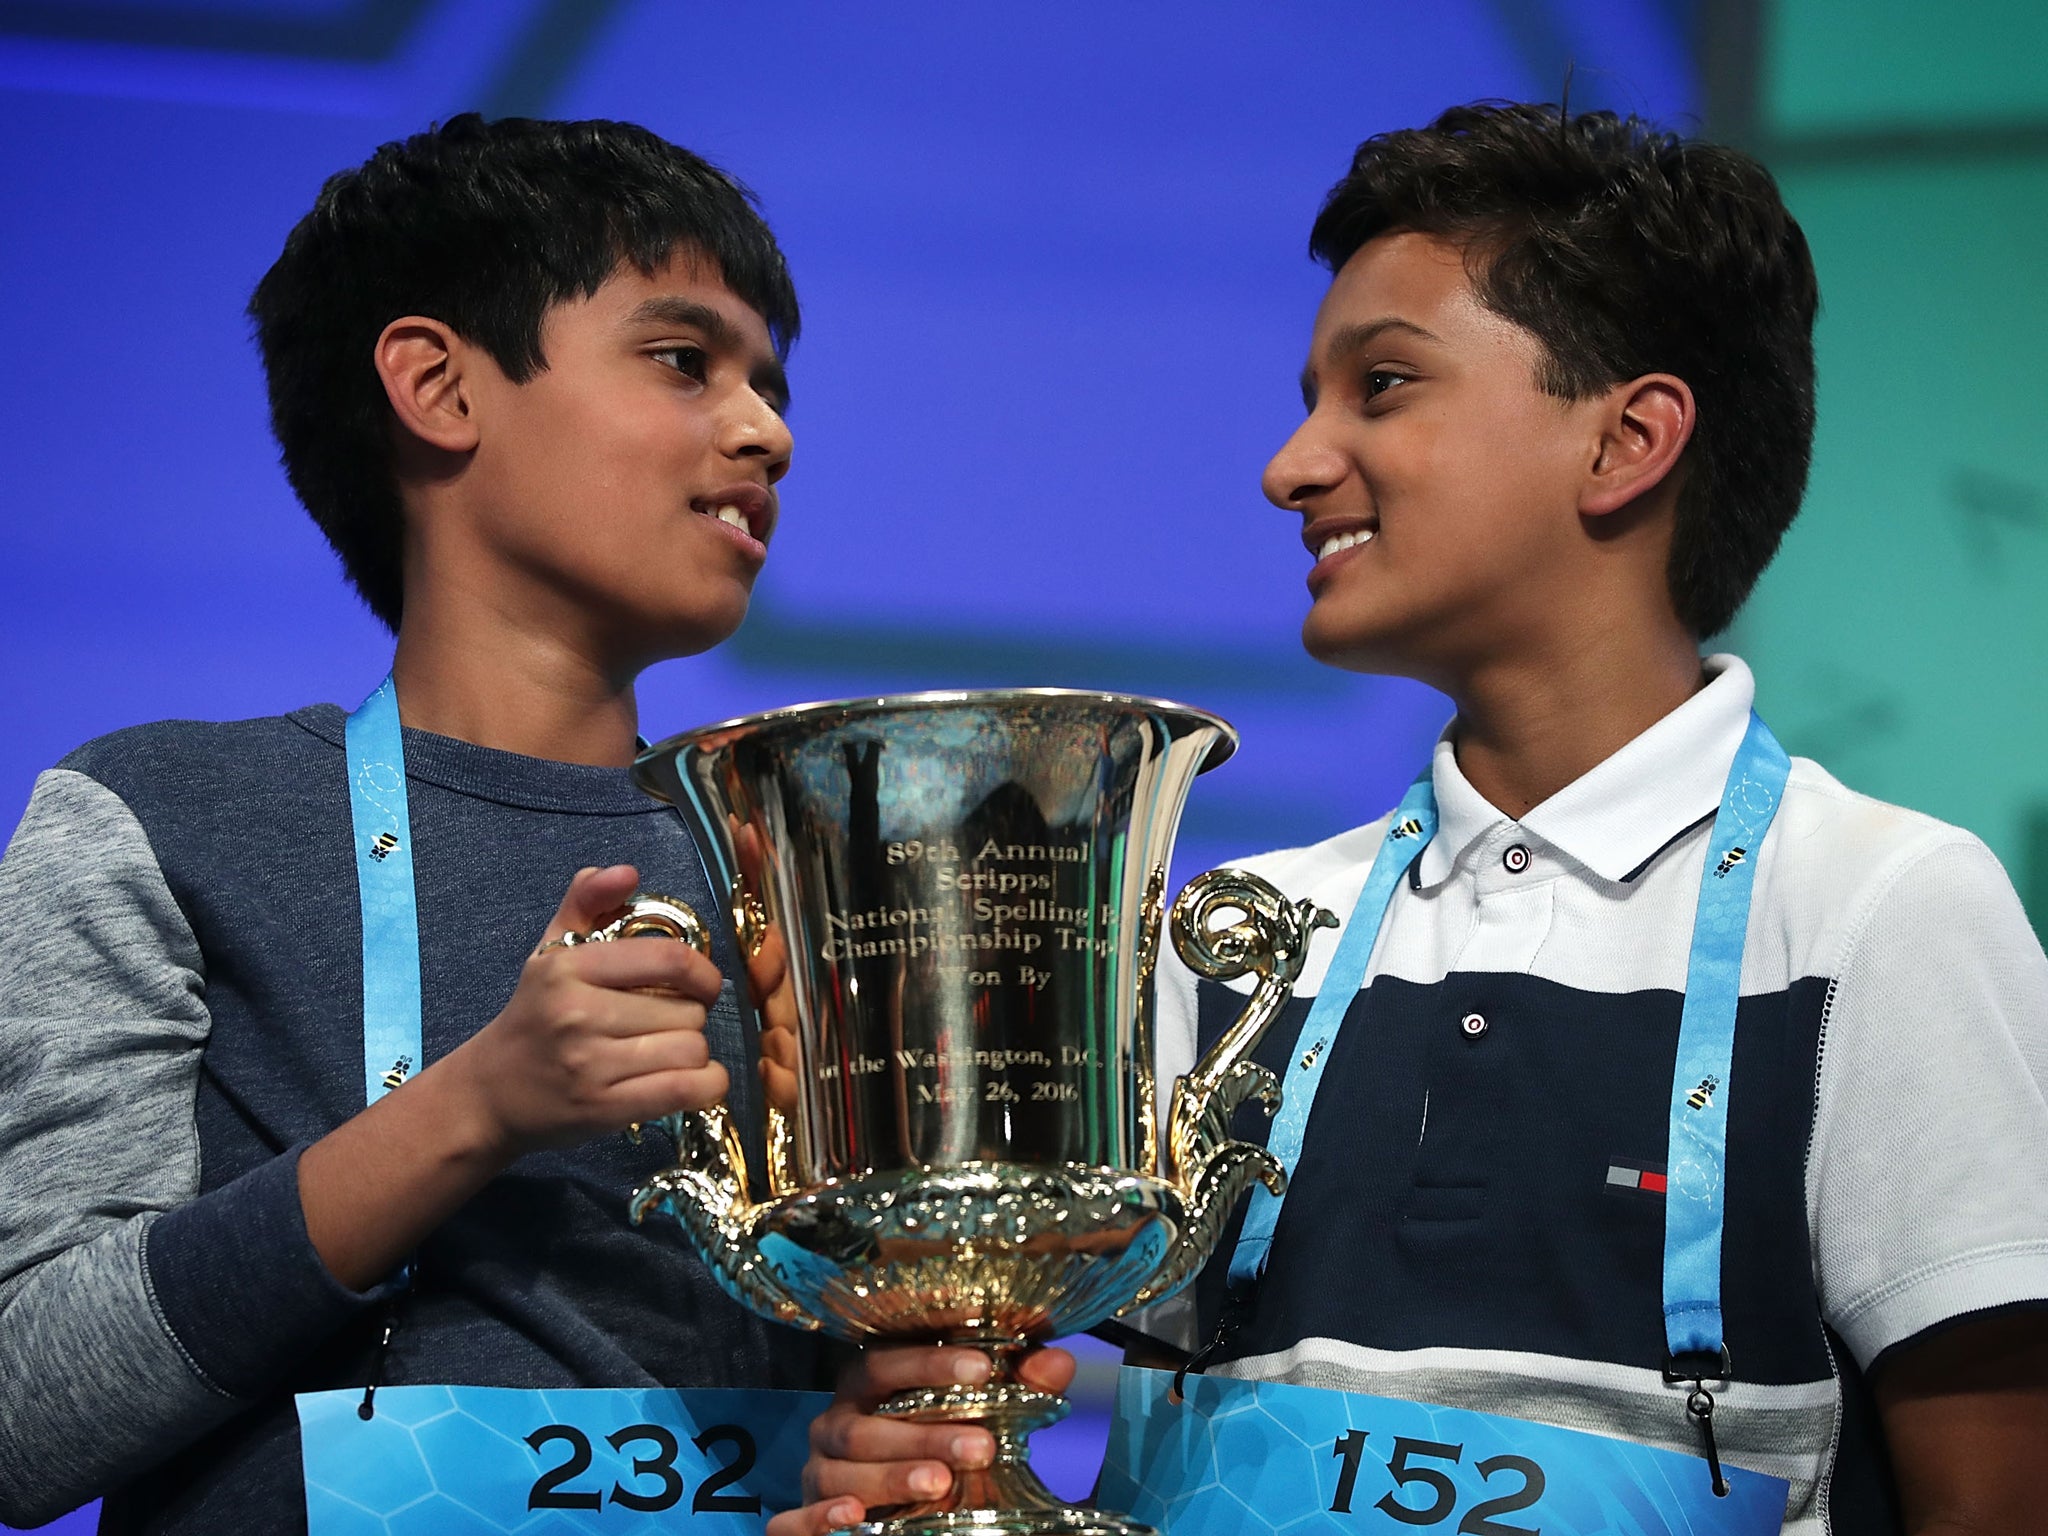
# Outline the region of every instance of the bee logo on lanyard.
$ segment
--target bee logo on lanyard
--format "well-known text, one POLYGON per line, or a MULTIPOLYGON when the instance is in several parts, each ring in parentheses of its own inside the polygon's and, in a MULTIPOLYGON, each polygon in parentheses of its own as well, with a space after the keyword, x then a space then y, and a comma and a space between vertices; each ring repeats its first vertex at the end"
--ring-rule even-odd
POLYGON ((1421 835, 1423 829, 1420 821, 1411 816, 1391 828, 1390 837, 1397 840, 1421 835))
POLYGON ((1734 845, 1721 859, 1714 872, 1716 878, 1724 878, 1746 858, 1746 848, 1734 845))
POLYGON ((1688 1095, 1685 1102, 1689 1108, 1695 1111, 1703 1111, 1710 1106, 1714 1093, 1718 1090, 1720 1083, 1718 1078, 1710 1076, 1703 1079, 1688 1095))
POLYGON ((369 851, 372 858, 380 862, 398 847, 398 840, 395 834, 387 830, 380 833, 372 840, 369 851))
POLYGON ((413 1068, 413 1062, 409 1056, 400 1055, 383 1075, 381 1081, 386 1090, 395 1090, 407 1080, 413 1068))

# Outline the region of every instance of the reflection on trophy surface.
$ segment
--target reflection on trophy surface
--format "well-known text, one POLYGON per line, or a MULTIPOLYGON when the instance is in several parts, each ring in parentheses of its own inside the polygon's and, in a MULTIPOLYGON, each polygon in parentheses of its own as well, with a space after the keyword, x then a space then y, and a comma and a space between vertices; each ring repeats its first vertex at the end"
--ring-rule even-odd
POLYGON ((928 1421, 983 1421, 998 1438, 996 1465, 958 1477, 946 1500, 891 1512, 890 1536, 960 1529, 1125 1533, 1143 1529, 1113 1515, 1061 1505, 1025 1465, 1024 1436, 1065 1413, 1065 1401, 1017 1385, 1010 1368, 1021 1348, 1169 1296, 1194 1276, 1249 1183, 1282 1181, 1267 1153, 1227 1137, 1228 1118, 1248 1097, 1277 1102, 1273 1076, 1247 1058, 1298 975, 1311 929, 1334 919, 1238 871, 1215 871, 1192 883, 1172 909, 1172 937, 1186 963, 1208 977, 1256 976, 1243 1016, 1166 1096, 1154 1086, 1150 981, 1164 922, 1165 869, 1190 781, 1234 750, 1235 733, 1216 717, 1155 700, 1050 689, 936 694, 803 706, 685 733, 641 754, 639 783, 684 812, 729 909, 757 1020, 764 1123, 752 1157, 737 1116, 722 1108, 668 1118, 679 1160, 635 1199, 635 1218, 659 1207, 680 1221, 730 1293, 770 1317, 858 1342, 921 1341, 983 1346, 995 1359, 990 1385, 905 1393, 883 1410, 928 1421))

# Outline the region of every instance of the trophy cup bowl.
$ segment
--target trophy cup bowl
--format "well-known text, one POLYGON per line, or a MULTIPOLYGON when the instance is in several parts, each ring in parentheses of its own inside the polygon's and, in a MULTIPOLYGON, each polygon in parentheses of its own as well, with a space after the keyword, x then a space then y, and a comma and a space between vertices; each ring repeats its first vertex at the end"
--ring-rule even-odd
MULTIPOLYGON (((1057 1500, 1029 1470, 1024 1437, 1065 1414, 1065 1400, 1021 1386, 1012 1367, 1024 1348, 1170 1296, 1195 1275, 1254 1178, 1279 1192, 1284 1175, 1263 1149, 1229 1139, 1229 1117, 1249 1097, 1277 1105, 1275 1080, 1248 1056, 1292 988, 1313 929, 1335 919, 1242 872, 1216 870, 1189 884, 1170 914, 1177 951, 1202 976, 1256 978, 1241 1017, 1162 1101, 1153 1073, 1152 994, 1171 844, 1191 780, 1235 750, 1235 731, 1215 716, 1159 700, 1055 688, 933 693, 797 706, 683 733, 640 754, 636 780, 682 813, 728 906, 753 1008, 764 1091, 664 1121, 678 1159, 634 1198, 634 1220, 658 1208, 677 1218, 729 1294, 772 1319, 858 1343, 917 1342, 980 1346, 994 1359, 990 1383, 899 1394, 880 1411, 922 1421, 983 1423, 997 1438, 993 1466, 958 1476, 944 1500, 896 1509, 862 1529, 892 1536, 961 1530, 1135 1534, 1146 1527, 1057 1500)), ((663 933, 709 948, 696 913, 651 895, 588 940, 663 933)))

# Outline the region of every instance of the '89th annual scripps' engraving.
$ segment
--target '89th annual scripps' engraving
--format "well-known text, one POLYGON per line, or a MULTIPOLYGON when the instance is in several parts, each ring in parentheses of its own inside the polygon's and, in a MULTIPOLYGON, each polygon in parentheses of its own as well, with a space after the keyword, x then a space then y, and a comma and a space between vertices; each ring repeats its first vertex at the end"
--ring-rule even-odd
POLYGON ((1054 973, 1028 964, 1002 969, 998 962, 1009 956, 1086 952, 1106 955, 1113 941, 1118 915, 1114 901, 1091 901, 1074 874, 1085 873, 1088 848, 1050 843, 1001 843, 991 837, 966 855, 951 841, 891 840, 885 847, 885 867, 920 879, 931 894, 925 901, 826 914, 827 932, 818 958, 828 963, 871 958, 938 956, 942 967, 982 972, 968 984, 989 986, 1011 984, 1043 989, 1054 973))

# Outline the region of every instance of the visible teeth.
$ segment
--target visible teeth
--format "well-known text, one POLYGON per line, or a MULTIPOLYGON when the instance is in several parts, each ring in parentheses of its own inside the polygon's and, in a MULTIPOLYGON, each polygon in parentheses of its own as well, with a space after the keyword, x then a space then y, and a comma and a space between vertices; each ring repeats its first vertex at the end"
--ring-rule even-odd
POLYGON ((1369 542, 1375 537, 1374 530, 1367 529, 1353 532, 1336 534, 1325 540, 1317 549, 1317 560, 1325 558, 1336 552, 1369 542))
POLYGON ((724 505, 717 508, 714 514, 717 520, 733 526, 743 531, 750 531, 746 517, 734 505, 724 505))

